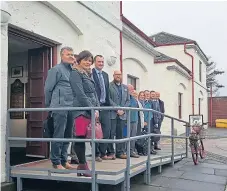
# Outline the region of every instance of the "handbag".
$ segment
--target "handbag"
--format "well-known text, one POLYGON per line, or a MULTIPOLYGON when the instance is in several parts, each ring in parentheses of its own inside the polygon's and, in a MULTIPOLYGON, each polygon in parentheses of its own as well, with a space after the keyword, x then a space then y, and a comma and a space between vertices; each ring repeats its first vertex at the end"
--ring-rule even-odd
POLYGON ((90 119, 85 117, 86 116, 81 115, 81 116, 75 118, 74 121, 74 135, 77 136, 84 136, 82 137, 86 136, 87 132, 87 128, 88 126, 91 122, 91 120, 90 119))
MULTIPOLYGON (((95 139, 103 139, 103 134, 101 124, 98 119, 97 121, 96 119, 95 128, 95 139)), ((86 137, 87 139, 91 139, 92 137, 92 127, 91 123, 87 126, 87 130, 86 137)))
POLYGON ((49 112, 46 120, 44 120, 43 125, 43 138, 53 138, 54 130, 54 123, 53 118, 51 112, 49 112))

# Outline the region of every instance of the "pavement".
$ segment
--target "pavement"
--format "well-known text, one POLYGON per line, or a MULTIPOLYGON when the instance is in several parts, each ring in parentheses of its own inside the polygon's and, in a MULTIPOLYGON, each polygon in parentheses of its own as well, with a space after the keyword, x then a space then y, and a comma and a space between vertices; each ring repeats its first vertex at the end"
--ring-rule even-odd
MULTIPOLYGON (((186 158, 179 162, 174 165, 174 167, 168 166, 163 168, 163 172, 159 175, 157 170, 152 174, 151 179, 151 185, 144 185, 143 182, 142 177, 134 181, 131 186, 131 191, 170 191, 227 191, 227 138, 217 138, 227 136, 227 129, 208 128, 207 131, 207 139, 204 140, 205 149, 207 152, 207 157, 199 162, 199 164, 195 166, 191 158, 189 152, 189 158, 186 158)), ((185 140, 181 139, 175 141, 176 147, 185 147, 185 140)), ((169 140, 162 140, 161 145, 169 144, 169 140)))
POLYGON ((164 168, 162 173, 151 176, 151 185, 144 185, 141 181, 139 184, 137 179, 136 183, 131 185, 131 191, 139 191, 137 190, 144 191, 226 191, 227 175, 227 165, 210 159, 202 161, 201 160, 199 165, 195 166, 190 158, 186 158, 179 162, 173 167, 167 166, 169 167, 164 168))

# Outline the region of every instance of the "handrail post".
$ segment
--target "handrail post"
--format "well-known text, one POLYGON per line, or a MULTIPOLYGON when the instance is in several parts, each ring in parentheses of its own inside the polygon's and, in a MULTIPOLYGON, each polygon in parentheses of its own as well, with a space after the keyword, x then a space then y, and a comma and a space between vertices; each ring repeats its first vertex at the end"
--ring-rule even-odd
MULTIPOLYGON (((130 140, 127 140, 127 154, 126 169, 126 191, 130 191, 130 140)), ((130 125, 131 124, 130 122, 130 118, 131 112, 130 110, 126 112, 127 114, 127 138, 130 138, 130 127, 131 129, 130 125)))
POLYGON ((171 148, 172 152, 171 161, 171 165, 174 166, 174 120, 175 119, 171 118, 171 137, 172 135, 171 140, 171 148))
POLYGON ((95 146, 96 146, 94 141, 95 137, 95 110, 93 109, 91 109, 91 119, 92 135, 92 141, 91 139, 92 145, 92 191, 96 191, 96 178, 95 163, 95 146))
POLYGON ((8 138, 10 134, 10 127, 9 125, 10 113, 11 112, 7 111, 6 127, 5 141, 6 143, 6 180, 7 182, 11 182, 12 179, 11 178, 10 162, 10 140, 9 142, 8 138))
MULTIPOLYGON (((148 141, 148 149, 147 164, 147 171, 146 169, 147 173, 146 171, 147 177, 146 184, 150 184, 151 174, 151 170, 150 172, 151 166, 151 162, 150 164, 151 158, 151 136, 149 136, 148 141)), ((150 125, 150 121, 151 113, 149 110, 148 115, 148 120, 147 129, 149 135, 151 132, 150 125)))

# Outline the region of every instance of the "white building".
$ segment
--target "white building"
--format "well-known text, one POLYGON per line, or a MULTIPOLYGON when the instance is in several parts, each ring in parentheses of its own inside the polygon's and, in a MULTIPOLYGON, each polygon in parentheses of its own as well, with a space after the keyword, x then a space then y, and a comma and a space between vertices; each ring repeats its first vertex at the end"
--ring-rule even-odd
MULTIPOLYGON (((59 51, 62 46, 71 46, 76 53, 86 49, 90 51, 94 54, 103 54, 107 60, 114 57, 113 62, 116 58, 116 63, 110 67, 107 63, 104 69, 111 74, 113 70, 119 69, 120 51, 120 32, 122 29, 122 24, 120 18, 120 2, 81 2, 83 1, 59 2, 15 1, 1 3, 3 10, 8 11, 11 15, 8 25, 1 26, 2 31, 1 36, 1 89, 2 93, 1 112, 1 182, 5 182, 5 145, 6 123, 6 114, 7 108, 19 106, 28 107, 44 107, 44 98, 43 87, 47 71, 50 67, 60 62, 59 51), (23 94, 15 92, 14 97, 18 97, 19 103, 13 102, 13 98, 11 90, 11 86, 15 81, 15 79, 20 79, 19 83, 14 85, 21 85, 20 92, 23 88, 23 94)), ((29 114, 19 113, 13 115, 9 122, 11 136, 30 137, 42 137, 42 122, 45 116, 34 112, 29 114)), ((46 144, 28 143, 27 146, 25 142, 12 142, 10 147, 26 147, 26 155, 47 156, 48 152, 46 144)))
MULTIPOLYGON (((156 57, 155 64, 168 70, 168 74, 164 75, 162 82, 159 86, 159 91, 163 94, 162 98, 167 105, 167 113, 173 116, 187 120, 189 119, 189 114, 203 114, 204 118, 204 123, 208 121, 207 91, 206 84, 206 66, 208 59, 195 40, 188 39, 164 32, 159 33, 154 35, 150 37, 154 42, 156 47, 155 49, 160 52, 168 56, 169 57, 163 56, 166 58, 160 57, 156 57), (164 91, 166 93, 163 95, 164 91)), ((184 129, 178 128, 178 133, 182 133, 184 129)))
MULTIPOLYGON (((184 45, 162 46, 157 46, 158 35, 155 36, 155 40, 147 36, 127 19, 122 16, 123 22, 121 21, 120 2, 81 2, 83 1, 59 2, 15 1, 2 4, 2 9, 11 14, 8 24, 1 25, 1 101, 1 182, 5 182, 5 138, 6 130, 7 108, 14 107, 44 107, 44 97, 43 86, 48 69, 60 62, 59 51, 62 46, 71 46, 76 53, 86 49, 90 51, 94 54, 100 54, 104 55, 106 62, 105 69, 109 74, 111 81, 113 71, 122 68, 123 72, 123 82, 135 84, 137 90, 155 90, 161 92, 161 98, 165 101, 166 113, 171 116, 179 117, 179 108, 181 108, 181 113, 182 119, 188 120, 188 115, 192 113, 192 92, 190 72, 192 71, 191 65, 192 61, 189 56, 184 53, 184 45), (179 94, 181 97, 181 107, 178 107, 179 94)), ((8 124, 10 128, 10 135, 17 137, 42 137, 42 122, 45 118, 44 114, 34 113, 15 113, 11 116, 8 124)), ((201 111, 205 116, 206 122, 207 110, 206 91, 199 86, 205 86, 205 69, 206 57, 200 50, 197 43, 187 44, 187 51, 194 55, 195 75, 195 113, 199 113, 198 109, 200 104, 201 111), (199 65, 201 68, 202 82, 199 81, 199 65), (202 64, 198 64, 200 60, 202 64)), ((48 148, 46 144, 42 143, 33 143, 17 142, 15 141, 10 143, 10 147, 15 147, 26 148, 26 156, 46 157, 48 154, 48 148)), ((163 126, 162 133, 170 133, 170 121, 166 118, 163 126)), ((184 129, 181 124, 175 124, 175 128, 178 134, 183 133, 184 129)))

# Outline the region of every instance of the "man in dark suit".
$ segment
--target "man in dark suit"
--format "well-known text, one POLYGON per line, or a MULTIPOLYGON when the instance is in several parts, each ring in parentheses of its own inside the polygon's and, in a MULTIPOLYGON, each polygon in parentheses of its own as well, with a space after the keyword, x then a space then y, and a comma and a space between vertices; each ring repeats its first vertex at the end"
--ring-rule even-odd
MULTIPOLYGON (((111 106, 122 107, 129 107, 130 103, 130 98, 128 88, 126 85, 122 84, 122 75, 121 71, 114 71, 114 75, 113 76, 114 80, 110 83, 109 91, 110 97, 110 102, 111 106)), ((116 135, 116 139, 122 139, 123 137, 123 129, 126 123, 127 115, 126 117, 126 112, 122 110, 118 110, 116 111, 111 111, 111 127, 110 138, 113 139, 116 135)), ((116 157, 118 158, 125 159, 128 157, 125 153, 125 144, 123 143, 119 143, 117 144, 116 145, 116 157)), ((115 153, 114 149, 113 144, 109 144, 108 149, 108 155, 111 156, 115 157, 115 153)))
MULTIPOLYGON (((104 57, 101 55, 96 55, 94 58, 94 67, 92 70, 92 77, 95 83, 95 87, 98 99, 100 103, 100 106, 110 106, 109 93, 109 77, 107 73, 102 70, 104 66, 104 57)), ((109 139, 110 137, 110 125, 111 127, 110 120, 110 111, 104 110, 100 112, 99 117, 102 128, 103 134, 103 138, 105 139, 109 139)), ((97 143, 96 146, 96 161, 100 162, 103 160, 108 160, 113 159, 106 155, 107 148, 108 144, 104 143, 97 143)))
MULTIPOLYGON (((165 113, 165 110, 164 103, 160 98, 160 93, 159 92, 155 92, 156 96, 156 100, 158 101, 160 110, 161 113, 165 113)), ((161 130, 161 125, 163 121, 164 117, 162 114, 160 117, 160 119, 158 123, 159 132, 161 133, 160 128, 161 130)), ((154 146, 155 150, 161 150, 158 146, 158 141, 157 141, 154 146)), ((160 138, 159 139, 160 141, 160 138)))

